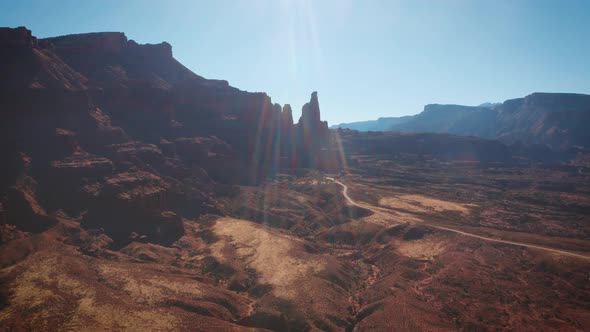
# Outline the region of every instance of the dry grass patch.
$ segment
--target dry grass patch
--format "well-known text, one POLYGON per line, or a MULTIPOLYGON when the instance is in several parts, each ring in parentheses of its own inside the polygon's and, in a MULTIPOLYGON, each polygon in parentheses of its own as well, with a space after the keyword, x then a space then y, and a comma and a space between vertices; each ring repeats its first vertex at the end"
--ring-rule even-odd
POLYGON ((143 304, 152 305, 162 302, 171 297, 178 296, 182 296, 190 298, 200 298, 203 293, 202 286, 198 282, 185 278, 175 278, 171 276, 166 277, 155 275, 136 275, 143 273, 140 271, 133 271, 127 266, 119 266, 108 264, 101 264, 99 268, 101 277, 115 287, 119 287, 127 293, 135 302, 143 304))
POLYGON ((458 203, 415 194, 411 194, 407 195, 401 195, 393 197, 384 197, 379 200, 379 205, 380 205, 395 209, 401 209, 412 212, 421 213, 455 211, 465 215, 467 215, 471 212, 471 208, 477 206, 473 204, 458 203))
MULTIPOLYGON (((68 270, 72 262, 65 262, 59 253, 45 255, 36 255, 28 261, 22 273, 17 277, 12 298, 8 307, 3 309, 0 315, 0 321, 10 320, 12 316, 22 314, 23 310, 28 313, 27 320, 31 326, 41 327, 50 330, 58 326, 66 330, 78 330, 83 329, 100 330, 135 329, 166 330, 177 325, 177 319, 172 315, 156 309, 143 309, 135 308, 130 311, 128 306, 121 306, 115 301, 108 303, 101 299, 97 291, 96 285, 88 282, 84 276, 78 275, 68 270)), ((78 261, 78 265, 86 262, 78 261)))
POLYGON ((260 273, 260 282, 271 284, 275 295, 290 299, 295 298, 301 286, 300 282, 320 272, 324 269, 326 262, 323 257, 309 254, 303 250, 301 241, 290 236, 279 233, 252 222, 244 220, 229 218, 220 218, 214 227, 214 232, 224 239, 215 243, 211 248, 214 257, 224 263, 227 259, 224 251, 227 246, 233 247, 240 258, 244 260, 246 264, 260 273))
POLYGON ((437 256, 441 254, 445 251, 447 247, 447 243, 443 240, 432 236, 428 236, 419 240, 407 241, 396 241, 398 246, 397 251, 404 256, 415 259, 422 260, 433 260, 437 256))

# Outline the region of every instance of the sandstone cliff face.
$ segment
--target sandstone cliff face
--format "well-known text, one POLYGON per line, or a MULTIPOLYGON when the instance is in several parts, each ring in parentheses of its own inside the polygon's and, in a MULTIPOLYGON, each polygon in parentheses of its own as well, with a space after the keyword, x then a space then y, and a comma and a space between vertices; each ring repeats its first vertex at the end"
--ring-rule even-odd
POLYGON ((590 147, 590 135, 586 125, 590 119, 590 95, 558 93, 534 93, 524 98, 520 98, 507 101, 497 107, 497 121, 496 136, 501 140, 509 143, 520 142, 528 144, 544 144, 554 148, 566 148, 574 146, 590 147))
POLYGON ((59 210, 80 219, 87 228, 103 228, 114 240, 114 246, 131 241, 131 232, 157 243, 169 243, 183 235, 180 218, 219 211, 219 204, 212 194, 220 184, 256 183, 284 168, 319 167, 323 164, 313 155, 328 144, 329 136, 325 122, 321 122, 317 94, 313 94, 298 124, 293 124, 291 106, 274 104, 266 94, 244 92, 232 87, 225 81, 204 79, 174 60, 171 46, 167 43, 141 45, 116 32, 80 34, 37 40, 27 28, 4 29, 0 30, 0 44, 5 51, 0 57, 0 71, 3 75, 0 98, 3 121, 0 125, 0 154, 7 160, 17 160, 19 155, 26 155, 29 165, 25 176, 18 162, 3 164, 0 176, 0 193, 4 214, 11 216, 22 215, 24 220, 10 219, 30 230, 43 229, 52 220, 33 216, 48 216, 59 210), (26 176, 36 183, 34 191, 18 184, 19 177, 26 176))

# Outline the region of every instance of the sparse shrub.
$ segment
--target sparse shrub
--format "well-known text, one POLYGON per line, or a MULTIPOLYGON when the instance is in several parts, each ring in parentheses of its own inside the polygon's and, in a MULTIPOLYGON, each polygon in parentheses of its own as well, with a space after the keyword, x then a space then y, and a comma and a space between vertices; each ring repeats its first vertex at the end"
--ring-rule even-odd
POLYGON ((552 273, 557 273, 558 271, 554 265, 549 262, 545 260, 543 260, 536 265, 533 270, 537 272, 552 273))
POLYGON ((215 303, 222 306, 228 310, 232 315, 236 315, 238 312, 237 308, 227 299, 226 298, 212 297, 205 297, 204 300, 215 303))
POLYGON ((536 218, 533 217, 528 214, 524 214, 517 220, 517 224, 520 225, 522 225, 530 223, 536 221, 536 218))
POLYGON ((319 250, 313 246, 312 246, 308 244, 304 244, 304 246, 303 247, 306 252, 311 253, 313 254, 318 253, 319 250))
POLYGON ((347 289, 349 288, 348 286, 340 277, 333 273, 329 273, 326 277, 326 279, 330 281, 330 282, 339 286, 343 288, 343 289, 347 289))
POLYGON ((347 321, 336 316, 330 315, 328 315, 327 318, 336 325, 340 327, 345 327, 351 324, 347 321))
POLYGON ((268 284, 259 284, 252 287, 248 290, 248 293, 253 296, 259 298, 266 294, 272 290, 272 285, 268 284))
POLYGON ((377 310, 383 308, 383 304, 382 302, 378 302, 378 303, 373 304, 365 308, 364 310, 360 311, 356 317, 356 321, 358 322, 372 314, 377 310))
POLYGON ((191 303, 187 303, 182 301, 176 300, 169 300, 164 304, 167 306, 173 306, 189 312, 194 313, 205 316, 213 316, 209 310, 200 306, 191 303))
POLYGON ((286 331, 287 327, 286 321, 283 315, 278 316, 272 313, 264 312, 256 312, 241 323, 244 325, 267 329, 275 331, 286 331))
POLYGON ((424 264, 415 260, 405 260, 400 263, 400 264, 411 269, 415 269, 414 270, 418 269, 424 264))
POLYGON ((333 331, 332 327, 327 323, 324 321, 320 319, 316 319, 313 323, 314 323, 315 327, 323 331, 329 332, 333 331))
POLYGON ((213 232, 210 230, 206 229, 201 231, 196 234, 198 236, 206 242, 204 243, 211 244, 217 242, 219 239, 217 235, 213 232))
POLYGON ((281 314, 278 316, 274 314, 265 312, 256 312, 243 323, 245 325, 269 329, 275 331, 309 331, 311 327, 304 315, 296 309, 296 307, 291 301, 276 298, 273 307, 277 309, 281 314))
POLYGON ((358 219, 369 216, 373 214, 373 212, 367 209, 358 207, 356 206, 343 206, 340 211, 343 216, 350 219, 358 219))
POLYGON ((211 256, 207 256, 202 260, 203 266, 203 273, 209 273, 221 279, 226 279, 230 277, 235 274, 235 269, 228 265, 221 263, 211 256))
POLYGON ((413 270, 407 270, 403 272, 401 276, 406 279, 409 280, 417 281, 423 279, 424 277, 424 276, 421 272, 413 270))
POLYGON ((4 289, 0 290, 0 309, 2 309, 8 305, 10 296, 8 295, 10 295, 8 291, 4 289))
POLYGON ((416 240, 423 238, 426 234, 430 233, 430 231, 422 227, 414 227, 412 228, 411 228, 404 234, 403 239, 407 241, 416 240))
POLYGON ((241 279, 234 279, 236 280, 232 280, 228 286, 228 289, 232 291, 238 292, 242 292, 247 290, 247 287, 245 282, 241 279))

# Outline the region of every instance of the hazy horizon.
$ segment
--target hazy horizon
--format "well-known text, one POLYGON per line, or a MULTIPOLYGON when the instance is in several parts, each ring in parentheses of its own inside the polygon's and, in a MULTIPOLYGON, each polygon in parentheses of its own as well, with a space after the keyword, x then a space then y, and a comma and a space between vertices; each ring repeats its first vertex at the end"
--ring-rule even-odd
POLYGON ((586 42, 590 31, 590 1, 442 1, 428 2, 406 1, 377 1, 368 3, 352 1, 284 1, 219 1, 208 3, 181 1, 162 3, 135 1, 89 1, 81 4, 70 1, 41 2, 19 1, 0 1, 0 26, 26 26, 39 38, 68 34, 104 31, 120 31, 140 43, 170 42, 175 58, 199 75, 209 78, 228 80, 231 85, 243 90, 265 92, 278 104, 291 103, 297 122, 302 105, 309 100, 312 91, 318 91, 322 117, 332 124, 416 114, 428 103, 475 105, 521 97, 534 92, 590 93, 590 44, 586 42))

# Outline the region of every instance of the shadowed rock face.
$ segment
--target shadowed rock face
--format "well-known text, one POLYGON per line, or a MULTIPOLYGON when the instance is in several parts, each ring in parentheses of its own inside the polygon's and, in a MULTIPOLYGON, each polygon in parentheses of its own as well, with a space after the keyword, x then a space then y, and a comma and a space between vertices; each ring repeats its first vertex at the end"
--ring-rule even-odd
POLYGON ((313 91, 310 101, 303 106, 302 110, 302 114, 300 118, 299 123, 307 127, 312 127, 319 124, 321 120, 320 119, 319 101, 318 100, 317 92, 313 91))
POLYGON ((1 166, 0 197, 5 197, 3 207, 9 216, 25 216, 26 229, 43 229, 52 222, 35 216, 49 214, 59 209, 73 215, 84 214, 83 224, 89 227, 104 228, 118 245, 124 244, 132 231, 157 243, 170 243, 183 234, 183 229, 162 214, 168 210, 180 217, 219 211, 219 204, 211 193, 218 184, 256 183, 276 173, 280 167, 300 168, 321 165, 310 157, 329 142, 326 122, 321 122, 317 93, 312 94, 311 102, 305 106, 299 124, 294 126, 291 107, 274 104, 266 94, 241 91, 220 80, 209 80, 195 74, 174 59, 170 43, 139 45, 118 31, 70 35, 38 40, 25 28, 1 28, 0 33, 0 72, 4 73, 0 93, 0 104, 3 120, 0 124, 0 155, 6 160, 17 160, 19 155, 26 155, 30 165, 26 169, 7 163, 1 166), (25 176, 37 184, 34 191, 17 186, 17 179, 25 176), (23 206, 39 206, 38 213, 23 206), (30 204, 22 198, 31 197, 30 204))
POLYGON ((280 129, 281 135, 281 154, 280 165, 287 168, 296 167, 295 161, 296 162, 294 145, 295 143, 295 133, 292 112, 291 106, 288 104, 284 104, 281 114, 281 125, 280 129))
POLYGON ((283 125, 282 129, 286 131, 288 131, 292 130, 293 124, 293 119, 291 106, 289 104, 285 104, 283 107, 282 112, 282 125, 283 125))

